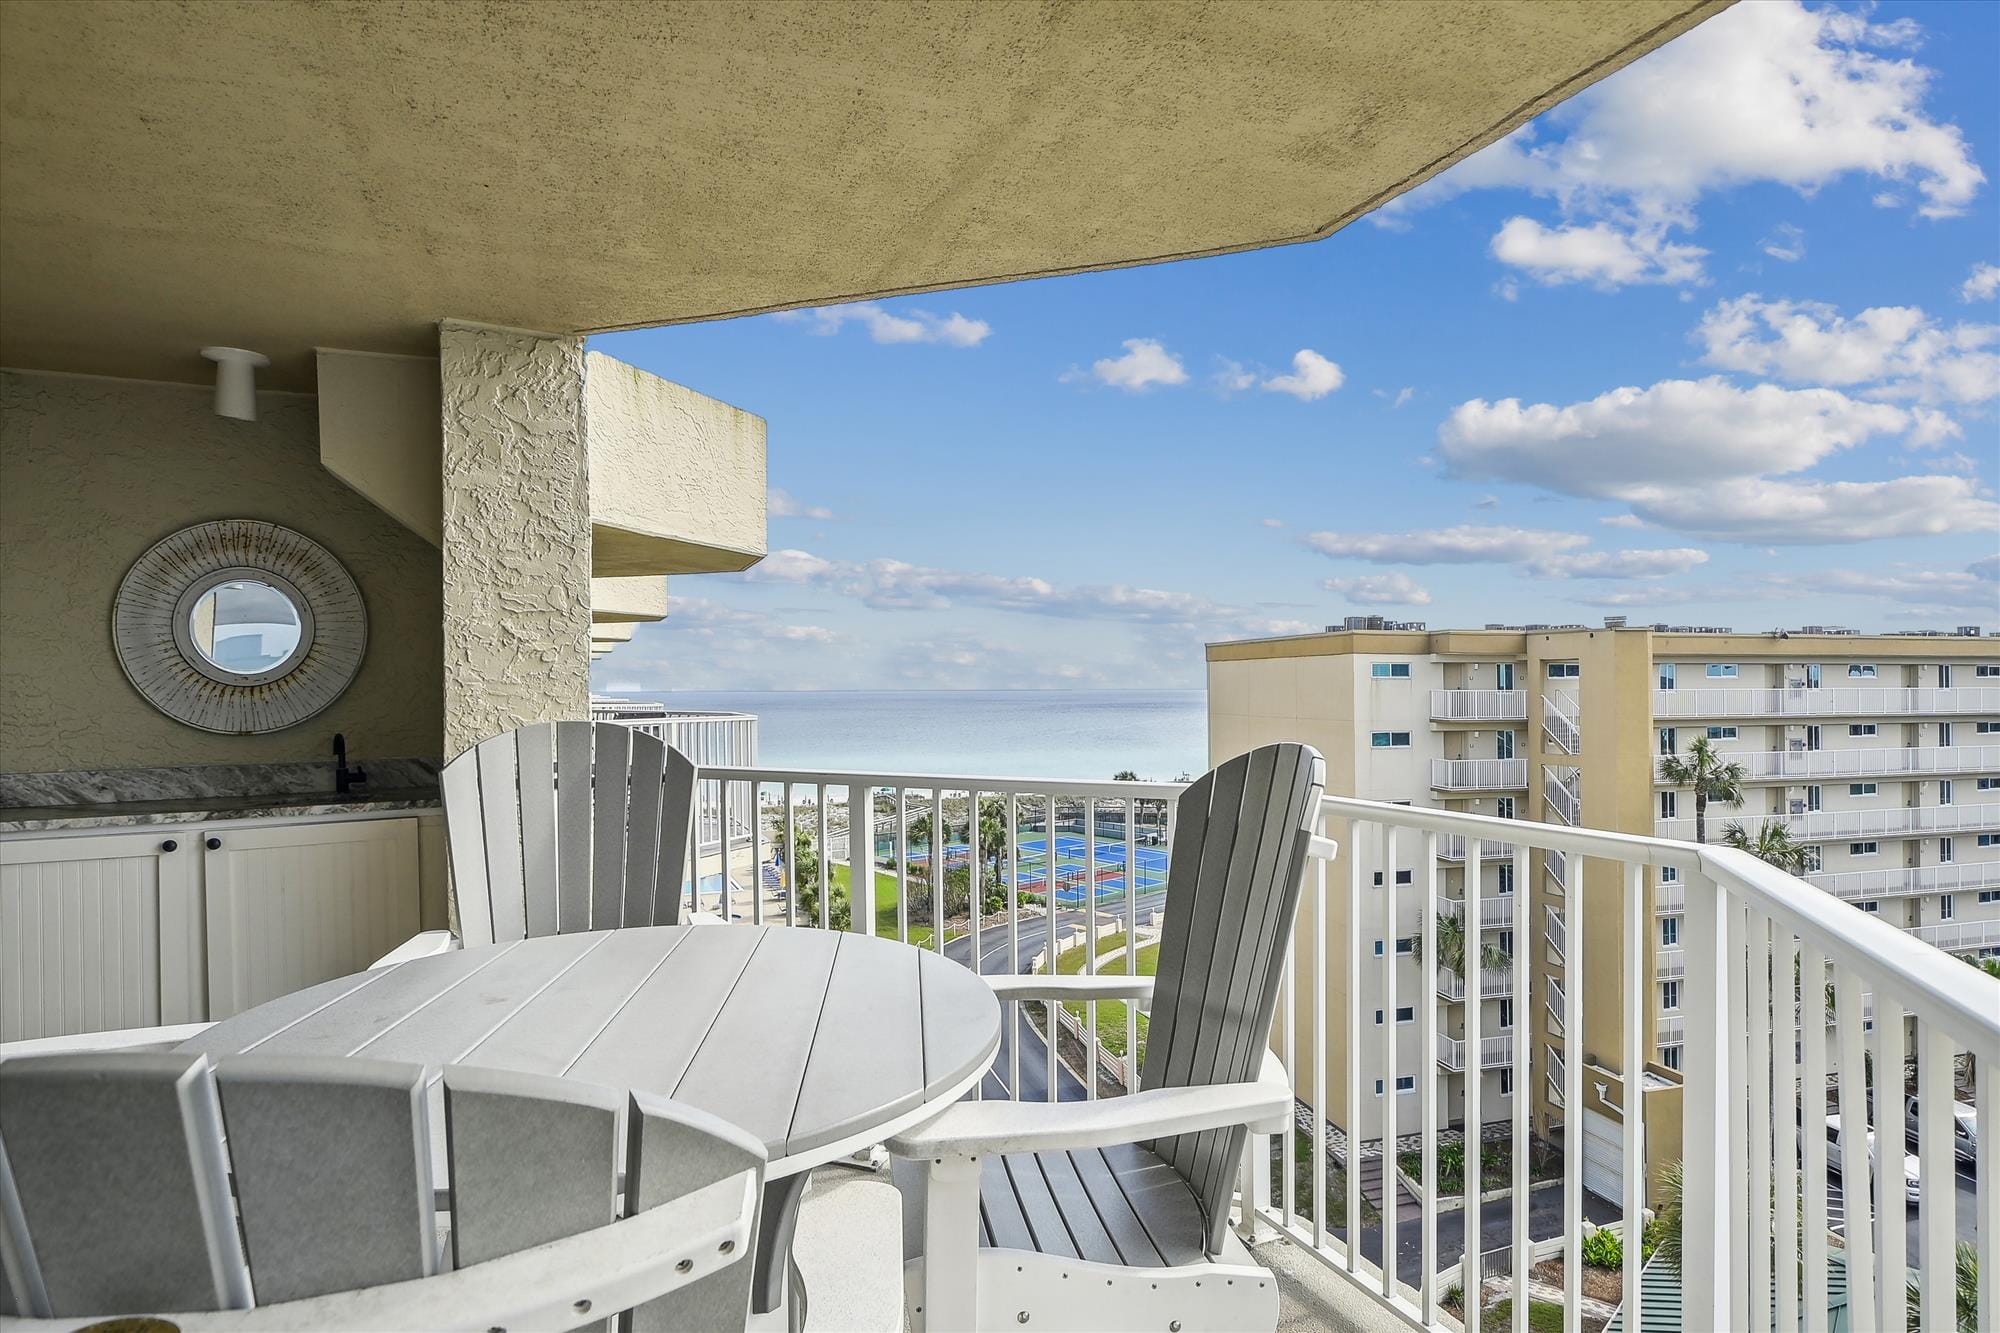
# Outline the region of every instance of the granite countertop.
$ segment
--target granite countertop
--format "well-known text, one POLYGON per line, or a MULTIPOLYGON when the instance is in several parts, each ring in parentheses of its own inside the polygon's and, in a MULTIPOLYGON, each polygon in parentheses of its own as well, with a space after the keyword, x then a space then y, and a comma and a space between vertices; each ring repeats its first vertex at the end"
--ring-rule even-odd
POLYGON ((379 790, 362 789, 343 795, 327 791, 250 795, 188 796, 143 800, 124 800, 52 805, 0 807, 0 833, 9 833, 136 826, 188 824, 266 817, 351 814, 436 808, 441 803, 435 786, 379 790))

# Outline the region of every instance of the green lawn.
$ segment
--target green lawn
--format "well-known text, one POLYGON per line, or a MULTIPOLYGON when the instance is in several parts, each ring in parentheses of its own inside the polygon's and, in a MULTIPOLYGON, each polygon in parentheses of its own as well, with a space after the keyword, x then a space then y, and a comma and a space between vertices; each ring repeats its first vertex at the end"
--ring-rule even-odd
MULTIPOLYGON (((880 937, 892 939, 906 938, 898 932, 898 882, 896 871, 879 869, 875 870, 875 933, 880 937)), ((834 900, 847 900, 851 881, 850 868, 845 864, 833 862, 828 869, 834 900)), ((930 945, 935 935, 931 925, 911 923, 906 942, 920 946, 930 945)), ((911 892, 914 897, 929 892, 920 880, 912 879, 911 892)), ((949 927, 945 937, 947 943, 966 934, 963 928, 949 927)))
MULTIPOLYGON (((1127 1036, 1127 1004, 1121 1000, 1101 1000, 1096 1002, 1098 1019, 1097 1033, 1105 1048, 1115 1055, 1124 1056, 1127 1036)), ((1089 954, 1085 945, 1063 951, 1056 959, 1057 974, 1071 975, 1082 971, 1089 954)), ((1156 942, 1140 947, 1135 965, 1140 975, 1155 975, 1159 948, 1156 942)), ((1138 1055, 1142 1060, 1148 1025, 1148 1016, 1141 1012, 1137 1017, 1138 1055)), ((1122 934, 1099 942, 1099 958, 1122 947, 1125 938, 1122 934)), ((1080 1023, 1087 1023, 1085 1002, 1067 1002, 1066 1006, 1080 1023)), ((1126 960, 1121 957, 1106 964, 1102 970, 1114 974, 1126 972, 1126 960)))
MULTIPOLYGON (((1561 1305, 1531 1299, 1528 1308, 1528 1325, 1532 1333, 1560 1333, 1563 1328, 1563 1311, 1561 1305)), ((1481 1321, 1482 1329, 1489 1333, 1504 1333, 1511 1328, 1511 1298, 1503 1298, 1483 1314, 1481 1321)))

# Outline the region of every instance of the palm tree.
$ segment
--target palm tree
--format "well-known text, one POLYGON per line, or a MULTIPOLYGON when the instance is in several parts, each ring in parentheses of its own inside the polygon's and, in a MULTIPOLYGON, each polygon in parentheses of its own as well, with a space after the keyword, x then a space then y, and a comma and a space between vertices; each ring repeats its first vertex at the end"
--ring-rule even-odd
MULTIPOLYGON (((1441 912, 1436 915, 1436 964, 1455 974, 1465 978, 1466 952, 1468 938, 1465 922, 1458 916, 1441 912)), ((1482 970, 1489 971, 1503 969, 1511 964, 1512 956, 1495 944, 1486 944, 1480 948, 1479 961, 1482 970)), ((1423 936, 1420 928, 1413 937, 1413 951, 1421 957, 1423 951, 1423 936)))
POLYGON ((1696 842, 1705 843, 1707 806, 1712 801, 1739 807, 1743 798, 1743 783, 1747 776, 1747 769, 1739 762, 1726 762, 1706 737, 1698 737, 1690 743, 1686 758, 1672 754, 1661 757, 1659 770, 1662 781, 1674 786, 1693 789, 1695 807, 1696 842))
MULTIPOLYGON (((1954 1271, 1954 1300, 1957 1329, 1964 1333, 1972 1333, 1978 1326, 1978 1255, 1972 1244, 1961 1241, 1956 1247, 1954 1271)), ((1921 1289, 1917 1275, 1913 1271, 1906 1280, 1907 1327, 1914 1333, 1922 1329, 1921 1314, 1921 1289)))
MULTIPOLYGON (((1723 831, 1723 841, 1728 847, 1747 852, 1770 865, 1795 876, 1803 875, 1807 867, 1808 854, 1806 845, 1795 838, 1788 826, 1779 820, 1767 820, 1751 835, 1741 822, 1731 822, 1723 831)), ((1701 816, 1698 812, 1698 828, 1701 816)))

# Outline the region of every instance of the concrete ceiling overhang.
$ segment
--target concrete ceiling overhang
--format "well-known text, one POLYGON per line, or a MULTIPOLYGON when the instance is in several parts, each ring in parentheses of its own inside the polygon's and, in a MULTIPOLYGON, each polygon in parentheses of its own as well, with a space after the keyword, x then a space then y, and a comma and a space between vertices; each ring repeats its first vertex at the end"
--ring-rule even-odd
POLYGON ((0 365, 202 380, 201 344, 249 345, 274 357, 268 384, 309 387, 314 344, 388 352, 435 351, 434 321, 450 316, 567 333, 642 326, 1232 251, 1323 237, 1726 6, 1727 0, 1513 0, 1296 2, 739 3, 506 5, 458 2, 272 4, 11 0, 0 12, 0 365))

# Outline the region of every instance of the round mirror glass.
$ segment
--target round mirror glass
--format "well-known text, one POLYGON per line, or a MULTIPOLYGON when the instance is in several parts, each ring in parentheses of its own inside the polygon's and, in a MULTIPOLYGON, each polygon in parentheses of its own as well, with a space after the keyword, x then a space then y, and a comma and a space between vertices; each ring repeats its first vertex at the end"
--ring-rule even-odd
POLYGON ((272 670, 290 658, 299 645, 302 628, 300 613, 287 594, 268 584, 248 579, 217 584, 194 603, 187 630, 194 646, 210 664, 226 672, 249 676, 272 670))

